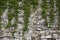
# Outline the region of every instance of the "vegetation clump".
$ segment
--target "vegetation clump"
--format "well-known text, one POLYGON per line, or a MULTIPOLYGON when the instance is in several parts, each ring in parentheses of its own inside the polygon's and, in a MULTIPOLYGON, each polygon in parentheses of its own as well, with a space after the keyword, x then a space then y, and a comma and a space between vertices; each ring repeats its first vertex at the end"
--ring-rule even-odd
POLYGON ((9 28, 14 27, 14 31, 12 32, 12 36, 14 34, 18 26, 17 27, 18 19, 18 0, 9 0, 8 3, 8 14, 7 12, 8 19, 8 23, 6 27, 4 28, 9 28), (15 24, 11 24, 11 22, 13 18, 15 18, 14 23, 15 24))
POLYGON ((7 1, 3 0, 0 0, 0 29, 1 27, 1 17, 3 13, 7 7, 6 8, 7 4, 7 1))
MULTIPOLYGON (((36 0, 24 0, 23 3, 22 9, 24 10, 24 24, 22 32, 23 30, 23 35, 24 37, 24 33, 28 30, 29 21, 30 13, 31 6, 35 9, 38 4, 38 1, 36 0)), ((23 40, 24 40, 24 39, 23 38, 23 40)))
POLYGON ((50 20, 50 24, 48 25, 52 25, 52 24, 54 20, 54 0, 50 0, 49 5, 50 3, 50 10, 49 14, 50 12, 49 16, 50 20))
MULTIPOLYGON (((8 23, 6 27, 7 28, 9 28, 14 27, 14 31, 12 33, 13 36, 16 31, 17 26, 18 28, 17 22, 18 24, 18 11, 19 7, 18 2, 22 2, 22 4, 21 8, 24 12, 24 18, 23 16, 24 20, 23 18, 24 22, 23 24, 24 24, 22 31, 24 31, 22 33, 24 37, 24 33, 27 31, 28 31, 29 20, 30 14, 30 10, 31 8, 35 9, 38 4, 38 0, 7 0, 9 1, 5 0, 0 0, 0 29, 1 27, 1 17, 5 9, 8 8, 8 14, 7 12, 8 19, 8 23), (11 22, 13 18, 15 18, 14 23, 13 25, 11 22), (8 7, 7 5, 8 2, 8 7)), ((45 19, 45 26, 48 26, 47 18, 47 14, 46 10, 48 9, 47 4, 47 0, 42 0, 41 9, 42 7, 42 18, 45 19)), ((49 5, 50 3, 49 7, 50 5, 50 12, 49 16, 50 20, 50 26, 52 22, 53 24, 54 16, 54 0, 50 0, 49 5)), ((60 1, 60 0, 56 0, 56 5, 58 9, 57 8, 58 12, 57 10, 58 14, 58 24, 60 30, 60 17, 59 19, 60 15, 60 3, 59 5, 60 1)), ((24 38, 23 40, 25 40, 24 38)))
POLYGON ((48 26, 47 18, 47 14, 46 10, 48 9, 47 4, 47 0, 42 0, 41 6, 42 10, 42 18, 46 19, 45 20, 45 26, 48 26))
POLYGON ((60 0, 56 0, 56 4, 58 15, 58 28, 60 31, 60 0))

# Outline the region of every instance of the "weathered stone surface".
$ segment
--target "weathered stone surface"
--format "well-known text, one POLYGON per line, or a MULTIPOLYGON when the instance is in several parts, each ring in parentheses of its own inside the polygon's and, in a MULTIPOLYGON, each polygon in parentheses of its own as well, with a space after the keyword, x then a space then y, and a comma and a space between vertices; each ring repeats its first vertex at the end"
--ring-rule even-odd
MULTIPOLYGON (((39 4, 36 10, 32 9, 31 8, 31 12, 29 20, 29 23, 28 30, 29 28, 28 32, 25 33, 25 38, 28 40, 47 40, 47 38, 52 38, 53 35, 53 38, 60 38, 60 32, 59 34, 60 30, 56 30, 58 26, 57 23, 58 25, 58 20, 57 22, 58 17, 56 13, 54 15, 54 19, 55 17, 53 25, 51 25, 51 28, 48 28, 48 26, 44 26, 44 21, 46 20, 42 18, 41 13, 42 10, 40 5, 42 4, 39 4), (58 32, 58 33, 57 34, 57 32, 58 32)), ((8 9, 6 9, 1 17, 2 17, 2 28, 0 31, 0 33, 1 37, 0 38, 2 37, 2 40, 22 40, 23 39, 22 36, 22 31, 24 20, 23 22, 24 11, 22 10, 17 10, 19 11, 18 18, 18 26, 15 33, 14 32, 14 37, 16 38, 12 38, 12 33, 10 32, 13 32, 14 27, 13 27, 9 29, 7 29, 3 28, 4 25, 5 27, 8 23, 8 18, 7 13, 8 9), (9 37, 10 37, 10 38, 9 39, 9 37)), ((22 2, 18 2, 20 3, 18 4, 22 6, 21 3, 22 5, 22 2)), ((14 17, 12 20, 12 25, 14 21, 14 17)), ((41 3, 41 0, 37 1, 40 3, 41 3)), ((49 16, 49 12, 47 12, 47 15, 49 16)), ((56 11, 56 8, 54 8, 54 11, 56 11)), ((49 17, 48 18, 47 16, 47 18, 49 22, 49 17)), ((51 11, 49 9, 46 11, 51 11)), ((56 40, 60 40, 60 39, 56 39, 56 40)), ((55 5, 57 4, 53 4, 55 5)), ((57 6, 53 6, 55 7, 57 6)), ((48 2, 49 2, 49 1, 48 0, 48 2)), ((48 5, 49 5, 49 4, 48 3, 48 5)))

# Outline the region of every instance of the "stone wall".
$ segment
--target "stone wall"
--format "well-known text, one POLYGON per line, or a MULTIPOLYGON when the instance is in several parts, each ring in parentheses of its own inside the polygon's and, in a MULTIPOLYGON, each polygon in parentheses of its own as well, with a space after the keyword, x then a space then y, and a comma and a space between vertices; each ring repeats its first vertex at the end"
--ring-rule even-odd
MULTIPOLYGON (((42 10, 40 4, 38 5, 36 10, 32 9, 31 12, 30 19, 29 17, 29 22, 28 31, 23 35, 25 35, 25 39, 28 40, 60 40, 60 32, 57 27, 58 27, 57 24, 58 23, 57 20, 57 14, 56 16, 57 12, 55 14, 55 21, 51 27, 51 28, 46 27, 48 26, 44 26, 44 21, 45 21, 42 17, 41 12, 42 10)), ((6 26, 8 23, 8 19, 6 14, 7 14, 8 9, 6 9, 2 16, 1 15, 2 19, 2 29, 0 29, 0 40, 22 40, 23 38, 22 37, 22 33, 23 23, 24 23, 23 19, 24 13, 23 15, 24 11, 22 10, 18 10, 20 11, 18 15, 18 22, 19 20, 18 26, 15 33, 14 32, 14 37, 12 37, 12 35, 11 30, 12 32, 14 28, 13 27, 9 29, 5 29, 3 26, 6 26)), ((14 19, 13 17, 12 22, 13 24, 14 19)), ((41 1, 42 0, 39 0, 39 4, 41 1)), ((55 10, 56 12, 56 7, 55 10)), ((48 8, 48 10, 49 10, 49 9, 48 8)), ((48 18, 48 20, 49 20, 49 19, 48 18)))

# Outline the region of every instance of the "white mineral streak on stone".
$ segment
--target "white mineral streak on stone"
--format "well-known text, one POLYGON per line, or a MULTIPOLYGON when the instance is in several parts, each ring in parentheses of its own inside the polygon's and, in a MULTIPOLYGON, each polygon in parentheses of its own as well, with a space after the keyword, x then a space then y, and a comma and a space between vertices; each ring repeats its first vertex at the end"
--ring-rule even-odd
POLYGON ((41 30, 43 31, 40 31, 41 34, 45 33, 45 31, 41 30))
POLYGON ((45 36, 41 36, 42 39, 47 37, 45 36))
POLYGON ((47 35, 46 38, 52 38, 52 36, 51 35, 47 35))
POLYGON ((50 30, 50 33, 52 33, 56 32, 56 30, 50 30))
POLYGON ((58 38, 59 35, 57 34, 53 34, 54 39, 55 38, 58 38))

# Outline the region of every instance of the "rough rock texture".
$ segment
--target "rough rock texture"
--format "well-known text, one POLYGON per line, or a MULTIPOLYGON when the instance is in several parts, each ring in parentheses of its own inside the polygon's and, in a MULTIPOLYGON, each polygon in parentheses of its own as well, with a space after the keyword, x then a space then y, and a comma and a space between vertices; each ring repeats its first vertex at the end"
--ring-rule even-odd
MULTIPOLYGON (((57 12, 53 15, 55 15, 54 25, 51 26, 51 28, 49 28, 46 26, 44 26, 44 21, 46 21, 42 18, 41 14, 42 8, 41 10, 40 4, 38 5, 36 10, 32 9, 31 14, 29 20, 29 24, 28 28, 29 28, 28 32, 25 33, 25 39, 28 40, 53 40, 57 39, 55 40, 60 40, 60 32, 57 28, 57 22, 58 24, 57 18, 57 14, 56 16, 57 12), (51 38, 56 38, 54 39, 53 39, 51 38)), ((22 40, 22 34, 23 22, 24 22, 23 19, 24 13, 23 15, 24 11, 22 10, 18 10, 20 11, 18 15, 18 22, 19 20, 18 26, 16 30, 16 33, 14 33, 14 38, 12 37, 11 32, 12 30, 13 32, 13 28, 7 29, 6 30, 3 26, 6 26, 8 23, 8 19, 6 14, 7 14, 8 9, 6 9, 2 16, 2 25, 1 24, 2 28, 1 30, 0 28, 0 33, 1 37, 0 35, 0 40, 22 40)), ((12 19, 12 23, 13 25, 14 18, 12 19)), ((39 4, 40 2, 42 0, 39 0, 39 4)), ((55 10, 56 12, 56 7, 55 10)))

